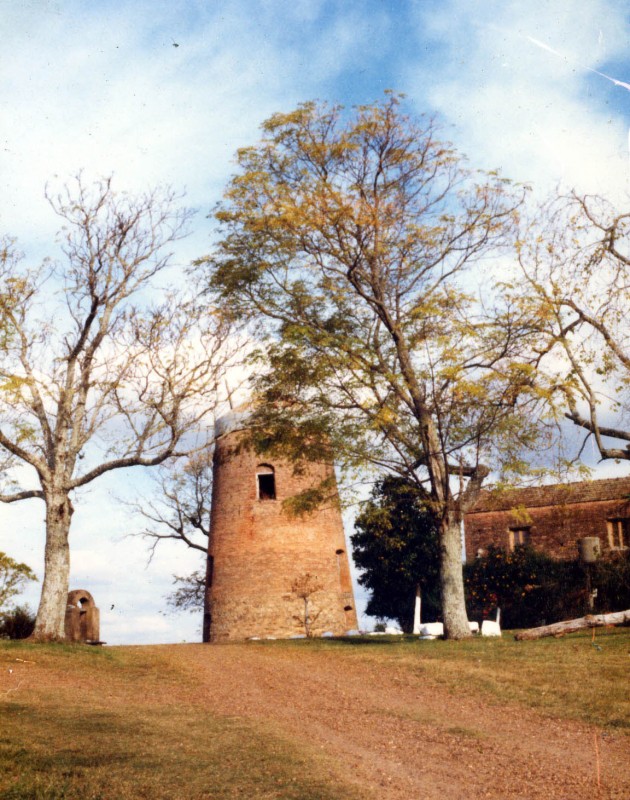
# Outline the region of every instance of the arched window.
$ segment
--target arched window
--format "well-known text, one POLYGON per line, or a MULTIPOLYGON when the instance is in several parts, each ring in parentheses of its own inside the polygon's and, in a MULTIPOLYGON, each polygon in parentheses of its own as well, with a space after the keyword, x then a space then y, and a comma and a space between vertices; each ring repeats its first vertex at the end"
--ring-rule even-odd
POLYGON ((276 500, 275 472, 271 465, 266 464, 262 464, 257 467, 256 473, 257 477, 257 494, 259 500, 276 500))

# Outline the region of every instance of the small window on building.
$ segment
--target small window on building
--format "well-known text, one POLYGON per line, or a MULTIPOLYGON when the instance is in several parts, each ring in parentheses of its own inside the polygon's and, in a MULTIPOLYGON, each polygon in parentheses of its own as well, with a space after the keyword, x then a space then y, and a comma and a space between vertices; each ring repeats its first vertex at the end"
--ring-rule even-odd
POLYGON ((272 466, 263 464, 257 467, 257 492, 259 500, 276 500, 275 472, 272 466))
POLYGON ((530 538, 530 527, 526 526, 522 527, 513 527, 508 530, 508 548, 510 552, 514 550, 516 546, 529 544, 530 538))
POLYGON ((608 537, 610 549, 615 550, 620 550, 627 549, 630 544, 630 519, 625 518, 612 519, 607 521, 608 529, 608 537))

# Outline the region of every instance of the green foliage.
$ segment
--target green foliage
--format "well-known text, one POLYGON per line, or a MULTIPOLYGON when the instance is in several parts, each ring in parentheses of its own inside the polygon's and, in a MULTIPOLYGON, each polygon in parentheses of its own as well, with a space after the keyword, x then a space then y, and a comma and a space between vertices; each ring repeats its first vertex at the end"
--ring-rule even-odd
MULTIPOLYGON (((492 308, 492 298, 485 297, 490 316, 461 286, 458 276, 509 241, 523 195, 495 174, 470 171, 450 144, 439 139, 433 121, 404 115, 400 98, 389 93, 384 101, 346 112, 342 108, 307 102, 289 114, 276 114, 264 124, 262 141, 238 152, 238 169, 217 212, 223 235, 212 254, 198 263, 207 268, 209 282, 236 317, 253 321, 252 332, 264 342, 255 387, 265 401, 260 411, 262 439, 300 457, 324 438, 344 464, 386 463, 427 465, 427 451, 449 465, 467 464, 467 478, 482 457, 499 461, 508 468, 517 461, 517 450, 531 443, 537 434, 528 417, 514 412, 519 401, 531 393, 531 375, 512 358, 522 339, 516 309, 492 308), (439 425, 443 447, 438 454, 426 431, 439 425)), ((431 486, 439 502, 449 491, 431 486)))
POLYGON ((27 605, 19 605, 7 611, 0 613, 0 639, 24 639, 29 637, 33 633, 35 622, 35 616, 27 605))
MULTIPOLYGON (((506 628, 520 628, 533 627, 582 616, 590 611, 588 603, 588 568, 578 561, 556 560, 527 546, 517 546, 512 553, 492 545, 486 555, 465 566, 465 580, 469 618, 478 620, 492 616, 497 607, 501 607, 502 625, 506 628)), ((597 590, 594 611, 600 613, 624 610, 630 606, 630 554, 620 554, 617 558, 600 561, 591 567, 590 583, 597 590)))
POLYGON ((363 572, 358 582, 372 592, 366 611, 371 616, 396 619, 403 630, 412 631, 416 587, 420 585, 422 596, 422 614, 425 619, 437 619, 440 613, 439 590, 439 552, 437 522, 432 511, 428 494, 418 487, 398 477, 390 476, 379 481, 355 522, 355 532, 351 537, 354 561, 363 572))
POLYGON ((28 565, 16 561, 3 552, 0 552, 0 613, 8 608, 9 603, 13 597, 21 592, 26 582, 34 580, 37 581, 37 577, 28 565))
POLYGON ((613 556, 595 563, 591 568, 591 582, 593 587, 597 589, 596 608, 602 612, 610 612, 624 610, 630 608, 630 551, 621 551, 613 556))

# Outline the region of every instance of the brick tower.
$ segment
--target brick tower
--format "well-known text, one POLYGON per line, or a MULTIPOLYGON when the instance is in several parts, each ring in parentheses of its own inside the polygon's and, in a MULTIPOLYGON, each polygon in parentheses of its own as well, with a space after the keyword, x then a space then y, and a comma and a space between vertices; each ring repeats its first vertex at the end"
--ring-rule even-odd
POLYGON ((292 582, 309 572, 322 587, 309 598, 314 635, 329 631, 337 635, 358 627, 342 522, 338 502, 330 503, 303 517, 292 517, 283 510, 282 501, 335 475, 332 464, 306 464, 301 475, 295 475, 293 464, 279 460, 261 457, 248 448, 237 449, 247 423, 247 412, 231 412, 217 421, 210 539, 208 553, 208 577, 209 639, 213 642, 260 637, 286 638, 305 633, 299 618, 304 612, 304 602, 291 592, 292 582))

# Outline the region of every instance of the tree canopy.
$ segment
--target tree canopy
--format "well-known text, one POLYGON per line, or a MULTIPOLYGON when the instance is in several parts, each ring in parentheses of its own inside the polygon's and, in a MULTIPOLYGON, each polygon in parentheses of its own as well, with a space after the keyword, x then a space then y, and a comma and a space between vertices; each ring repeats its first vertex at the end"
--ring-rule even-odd
POLYGON ((257 389, 261 402, 258 415, 264 445, 318 458, 317 445, 333 451, 336 460, 348 467, 369 464, 427 487, 439 523, 442 606, 447 636, 468 637, 462 578, 460 528, 463 513, 473 504, 490 469, 516 471, 523 469, 522 449, 533 444, 538 434, 530 407, 537 402, 529 367, 523 356, 527 329, 520 307, 499 301, 487 280, 481 299, 468 275, 513 242, 523 193, 497 174, 472 171, 450 145, 440 140, 433 121, 404 115, 399 97, 389 95, 381 102, 351 112, 307 102, 291 113, 274 115, 262 125, 263 140, 238 152, 238 168, 216 213, 222 235, 213 253, 198 263, 207 268, 210 283, 234 315, 252 320, 252 330, 263 343, 257 389))

